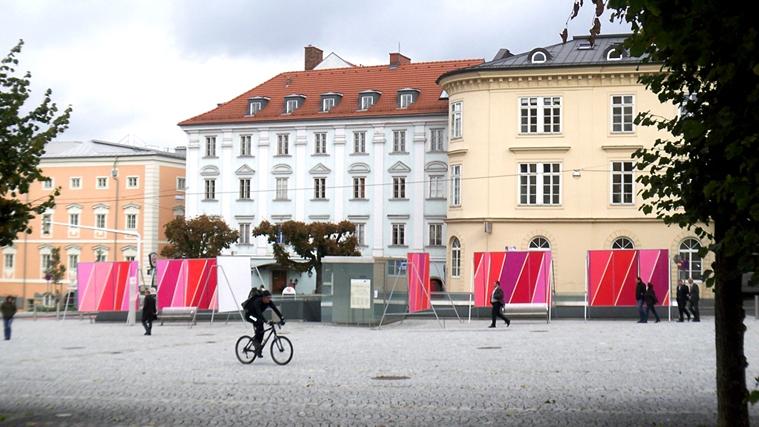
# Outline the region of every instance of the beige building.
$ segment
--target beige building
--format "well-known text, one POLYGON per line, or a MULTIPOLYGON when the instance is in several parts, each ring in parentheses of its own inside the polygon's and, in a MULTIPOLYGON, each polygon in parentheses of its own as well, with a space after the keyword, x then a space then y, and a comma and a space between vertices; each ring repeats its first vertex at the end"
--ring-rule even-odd
POLYGON ((139 232, 141 271, 145 274, 148 253, 159 251, 166 243, 163 226, 175 217, 184 215, 185 163, 183 150, 172 153, 157 150, 93 140, 82 142, 52 142, 47 145, 39 167, 50 180, 33 184, 27 200, 41 200, 60 186, 60 195, 55 198, 56 206, 31 221, 32 234, 20 233, 12 246, 2 247, 2 275, 0 279, 0 295, 13 295, 27 303, 31 299, 42 297, 48 305, 57 293, 64 294, 68 286, 76 284, 76 267, 79 262, 135 260, 138 254, 136 237, 104 231, 87 229, 78 226, 139 232), (67 268, 66 277, 61 285, 54 286, 45 279, 45 271, 50 262, 52 249, 60 248, 61 263, 67 268))
MULTIPOLYGON (((444 74, 438 81, 450 98, 449 187, 447 222, 449 290, 469 291, 471 283, 474 252, 503 251, 509 246, 519 250, 551 250, 554 263, 554 283, 556 295, 585 292, 587 251, 604 249, 668 249, 670 258, 677 254, 688 260, 688 269, 679 273, 700 281, 704 264, 696 252, 702 243, 692 231, 667 226, 653 216, 641 213, 642 200, 632 153, 641 147, 651 147, 657 138, 665 136, 652 127, 636 126, 633 121, 639 111, 671 118, 678 113, 676 105, 664 105, 637 80, 644 73, 659 72, 659 65, 637 65, 638 59, 616 50, 624 36, 603 36, 591 47, 586 37, 516 55, 504 49, 490 62, 444 74)), ((678 271, 673 262, 671 282, 676 287, 678 271)))

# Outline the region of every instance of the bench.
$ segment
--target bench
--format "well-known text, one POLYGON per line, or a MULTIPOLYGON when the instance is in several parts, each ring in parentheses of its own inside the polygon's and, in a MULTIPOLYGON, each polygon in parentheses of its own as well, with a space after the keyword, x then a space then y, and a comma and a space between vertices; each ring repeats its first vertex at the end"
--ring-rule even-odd
POLYGON ((545 317, 547 323, 550 322, 549 307, 547 303, 511 303, 504 305, 503 311, 505 315, 532 317, 545 317))
POLYGON ((157 316, 161 323, 159 324, 163 325, 164 321, 175 320, 184 320, 188 321, 188 326, 191 327, 196 324, 197 307, 165 307, 159 311, 157 316))
POLYGON ((97 318, 98 312, 96 311, 88 311, 84 312, 78 312, 80 320, 82 320, 86 317, 89 319, 90 323, 94 323, 96 316, 97 318))
MULTIPOLYGON (((582 307, 584 311, 584 317, 587 321, 587 312, 588 306, 587 297, 587 293, 565 293, 560 295, 554 294, 552 299, 554 307, 582 307)), ((553 311, 555 318, 559 318, 556 315, 556 310, 553 311)))

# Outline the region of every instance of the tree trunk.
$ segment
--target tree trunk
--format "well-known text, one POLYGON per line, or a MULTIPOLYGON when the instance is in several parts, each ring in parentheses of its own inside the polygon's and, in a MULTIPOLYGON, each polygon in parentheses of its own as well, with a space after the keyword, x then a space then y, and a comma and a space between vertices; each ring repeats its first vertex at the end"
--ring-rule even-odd
POLYGON ((316 270, 316 278, 315 293, 318 294, 322 294, 322 285, 323 281, 322 274, 322 267, 321 263, 318 263, 315 267, 314 265, 314 270, 316 270))
MULTIPOLYGON (((718 413, 718 427, 749 427, 748 405, 744 401, 748 394, 746 383, 746 367, 747 363, 744 353, 744 334, 746 329, 743 321, 745 316, 741 290, 741 275, 738 271, 736 257, 724 255, 724 249, 716 253, 714 268, 717 279, 715 286, 715 333, 716 355, 716 378, 718 413)), ((727 221, 715 221, 715 241, 721 243, 727 221)))

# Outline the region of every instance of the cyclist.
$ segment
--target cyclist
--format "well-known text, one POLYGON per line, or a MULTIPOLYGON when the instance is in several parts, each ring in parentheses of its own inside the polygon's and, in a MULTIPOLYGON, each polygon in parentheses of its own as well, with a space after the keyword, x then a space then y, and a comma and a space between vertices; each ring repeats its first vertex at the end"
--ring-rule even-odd
POLYGON ((268 290, 264 290, 259 297, 253 298, 245 308, 245 320, 253 324, 255 329, 254 342, 257 357, 262 358, 262 344, 264 333, 264 325, 265 319, 263 314, 266 309, 270 308, 280 317, 280 325, 284 325, 285 319, 275 305, 271 300, 271 294, 268 290))

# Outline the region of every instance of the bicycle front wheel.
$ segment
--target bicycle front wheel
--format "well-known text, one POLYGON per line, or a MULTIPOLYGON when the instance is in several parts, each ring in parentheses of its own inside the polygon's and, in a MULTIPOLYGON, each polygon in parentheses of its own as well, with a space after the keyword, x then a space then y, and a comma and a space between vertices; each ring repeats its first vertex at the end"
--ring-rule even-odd
POLYGON ((239 361, 244 364, 249 364, 253 362, 256 358, 256 354, 255 347, 253 343, 253 339, 249 336, 241 336, 236 343, 235 349, 236 355, 239 361))
POLYGON ((280 365, 284 365, 290 362, 292 358, 293 354, 293 347, 289 339, 281 336, 277 336, 273 341, 271 345, 271 354, 272 358, 276 363, 280 365))

